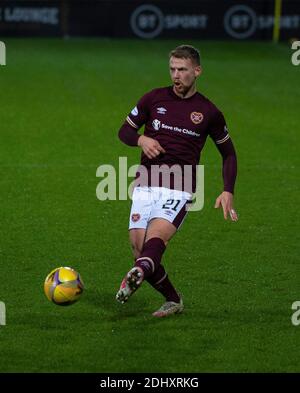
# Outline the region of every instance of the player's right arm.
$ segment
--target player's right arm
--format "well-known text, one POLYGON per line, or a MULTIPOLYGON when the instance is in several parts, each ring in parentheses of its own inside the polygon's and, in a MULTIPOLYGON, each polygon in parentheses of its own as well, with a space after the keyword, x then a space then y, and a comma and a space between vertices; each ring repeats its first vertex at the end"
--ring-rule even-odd
POLYGON ((149 159, 157 157, 160 153, 165 153, 165 151, 158 141, 152 138, 142 135, 141 135, 138 140, 138 144, 142 149, 144 153, 149 159))
POLYGON ((150 108, 153 92, 149 92, 142 97, 139 101, 135 108, 128 114, 124 123, 119 131, 119 137, 122 142, 130 146, 137 146, 141 147, 145 155, 150 159, 158 156, 161 152, 165 152, 159 142, 154 139, 138 133, 138 130, 149 120, 150 108))

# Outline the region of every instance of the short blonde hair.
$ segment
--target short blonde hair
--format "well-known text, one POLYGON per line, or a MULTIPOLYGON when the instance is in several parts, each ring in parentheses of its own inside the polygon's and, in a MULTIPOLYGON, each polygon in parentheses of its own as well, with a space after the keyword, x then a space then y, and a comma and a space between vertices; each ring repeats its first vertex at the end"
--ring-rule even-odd
POLYGON ((173 57, 178 58, 190 58, 195 64, 200 65, 200 54, 198 50, 194 47, 190 45, 181 45, 177 47, 169 53, 169 58, 173 57))

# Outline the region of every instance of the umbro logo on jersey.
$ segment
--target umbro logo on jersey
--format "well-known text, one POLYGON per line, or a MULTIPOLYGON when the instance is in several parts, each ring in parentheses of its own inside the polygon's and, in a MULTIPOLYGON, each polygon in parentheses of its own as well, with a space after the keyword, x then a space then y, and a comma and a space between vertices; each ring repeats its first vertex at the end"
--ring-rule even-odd
POLYGON ((157 107, 157 113, 160 114, 165 114, 167 111, 167 109, 163 107, 159 107, 158 109, 157 107))

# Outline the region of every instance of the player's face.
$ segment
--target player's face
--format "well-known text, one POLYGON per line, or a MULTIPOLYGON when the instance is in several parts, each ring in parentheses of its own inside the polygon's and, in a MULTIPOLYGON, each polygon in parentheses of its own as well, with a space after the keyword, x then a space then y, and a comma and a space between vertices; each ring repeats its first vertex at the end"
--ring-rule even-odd
POLYGON ((171 57, 169 65, 170 65, 170 73, 174 86, 175 93, 179 95, 184 96, 190 91, 195 89, 195 83, 196 79, 201 73, 201 66, 197 65, 190 59, 179 58, 171 57))

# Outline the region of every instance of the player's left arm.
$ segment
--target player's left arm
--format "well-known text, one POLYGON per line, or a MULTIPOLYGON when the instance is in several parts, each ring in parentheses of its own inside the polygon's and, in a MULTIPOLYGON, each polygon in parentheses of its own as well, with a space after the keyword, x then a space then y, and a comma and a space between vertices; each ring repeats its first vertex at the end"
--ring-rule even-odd
POLYGON ((228 213, 232 221, 237 221, 238 217, 233 205, 233 201, 234 187, 237 174, 237 159, 235 149, 231 139, 228 139, 227 141, 221 144, 217 144, 218 149, 222 156, 223 160, 222 175, 223 173, 224 190, 217 198, 215 204, 215 208, 222 206, 224 217, 226 220, 228 216, 228 213))
POLYGON ((222 171, 224 186, 223 191, 217 198, 215 204, 215 208, 222 207, 223 211, 224 219, 227 219, 228 214, 233 222, 238 220, 238 216, 234 208, 233 203, 234 188, 237 174, 237 158, 235 149, 227 128, 223 114, 218 111, 214 116, 211 123, 210 134, 222 156, 223 162, 222 171))

